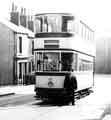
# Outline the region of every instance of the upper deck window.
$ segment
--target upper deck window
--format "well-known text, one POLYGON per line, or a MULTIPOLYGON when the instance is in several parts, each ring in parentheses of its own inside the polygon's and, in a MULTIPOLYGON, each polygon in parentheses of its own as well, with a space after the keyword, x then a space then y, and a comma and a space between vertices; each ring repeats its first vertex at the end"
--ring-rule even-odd
POLYGON ((72 22, 73 24, 74 17, 72 16, 62 16, 62 32, 68 32, 68 30, 71 30, 73 26, 72 22), (71 24, 72 24, 72 25, 71 25, 71 24))
POLYGON ((74 25, 70 25, 73 23, 74 19, 74 17, 72 16, 66 16, 68 15, 65 16, 52 14, 50 15, 41 15, 36 17, 35 23, 36 29, 36 33, 47 32, 54 32, 52 33, 59 32, 73 32, 71 31, 73 26, 74 25))

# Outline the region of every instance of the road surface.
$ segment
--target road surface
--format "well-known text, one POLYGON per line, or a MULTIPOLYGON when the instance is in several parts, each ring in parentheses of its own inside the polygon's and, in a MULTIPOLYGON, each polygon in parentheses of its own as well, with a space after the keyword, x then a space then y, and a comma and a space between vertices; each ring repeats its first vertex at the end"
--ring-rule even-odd
POLYGON ((52 102, 44 102, 40 100, 36 100, 34 97, 35 94, 34 93, 30 94, 16 94, 12 96, 2 97, 0 99, 0 120, 26 120, 24 119, 31 120, 110 120, 111 118, 111 93, 110 95, 111 87, 111 76, 101 75, 103 76, 96 76, 95 79, 94 93, 93 93, 90 95, 77 101, 75 106, 70 105, 72 104, 65 105, 52 102))

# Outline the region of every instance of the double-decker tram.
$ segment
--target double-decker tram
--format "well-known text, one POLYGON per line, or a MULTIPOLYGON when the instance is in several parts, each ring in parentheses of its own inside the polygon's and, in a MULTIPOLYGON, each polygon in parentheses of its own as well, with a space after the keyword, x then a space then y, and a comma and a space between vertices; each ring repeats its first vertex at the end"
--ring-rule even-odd
POLYGON ((36 34, 36 38, 34 46, 35 72, 35 89, 36 95, 38 98, 45 99, 53 99, 62 98, 65 100, 70 99, 72 102, 73 105, 75 103, 76 95, 79 97, 86 93, 89 94, 94 84, 94 60, 95 56, 94 35, 94 31, 90 28, 84 23, 83 22, 72 15, 67 13, 47 13, 45 14, 40 14, 36 15, 35 20, 35 24, 36 28, 35 30, 36 34))

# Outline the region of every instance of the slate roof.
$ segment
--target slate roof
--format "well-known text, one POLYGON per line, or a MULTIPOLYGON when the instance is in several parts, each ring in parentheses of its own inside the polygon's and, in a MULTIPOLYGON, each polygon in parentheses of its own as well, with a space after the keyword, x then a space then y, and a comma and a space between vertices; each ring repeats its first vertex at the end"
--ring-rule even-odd
POLYGON ((4 24, 6 26, 13 31, 17 33, 26 34, 28 34, 29 37, 34 37, 35 35, 33 34, 35 33, 30 30, 20 25, 21 26, 18 26, 6 19, 0 18, 0 23, 4 24))

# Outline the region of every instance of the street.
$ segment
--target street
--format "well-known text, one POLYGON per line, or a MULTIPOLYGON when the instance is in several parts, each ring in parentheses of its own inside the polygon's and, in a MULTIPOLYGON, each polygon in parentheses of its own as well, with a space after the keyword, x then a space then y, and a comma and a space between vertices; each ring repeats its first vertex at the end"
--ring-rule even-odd
POLYGON ((35 100, 34 95, 10 95, 12 96, 8 96, 0 98, 0 107, 14 106, 27 104, 31 102, 34 102, 35 100))
MULTIPOLYGON (((17 94, 19 95, 15 94, 17 95, 12 95, 0 98, 0 107, 3 107, 16 106, 28 105, 37 106, 37 107, 40 106, 63 106, 64 104, 62 102, 58 101, 43 101, 36 98, 35 99, 35 95, 33 94, 27 95, 23 95, 17 94)), ((70 104, 69 102, 68 104, 70 104)))
POLYGON ((40 100, 35 99, 35 94, 33 91, 28 94, 28 90, 27 93, 27 95, 25 92, 21 94, 17 94, 3 97, 0 98, 0 119, 3 120, 25 120, 23 119, 32 120, 64 120, 75 120, 110 120, 111 118, 111 95, 110 93, 111 89, 110 84, 111 86, 111 76, 101 75, 103 76, 97 75, 95 77, 95 81, 94 92, 87 96, 81 99, 76 101, 76 104, 77 105, 73 106, 69 103, 68 105, 64 105, 57 102, 46 101, 44 102, 40 100))
POLYGON ((27 118, 28 120, 32 120, 33 117, 30 116, 37 116, 33 119, 39 119, 39 117, 44 116, 44 115, 49 113, 53 111, 54 111, 62 106, 62 104, 58 104, 57 102, 45 101, 44 102, 40 100, 37 100, 34 96, 34 94, 29 94, 31 95, 23 94, 25 95, 21 94, 22 95, 18 94, 16 95, 8 96, 0 98, 0 119, 7 120, 12 120, 16 119, 18 120, 18 119, 22 120, 23 118, 23 120, 27 118))

